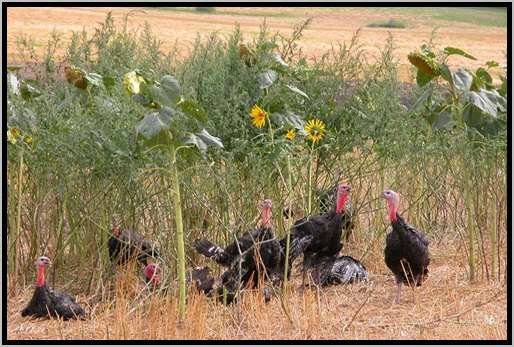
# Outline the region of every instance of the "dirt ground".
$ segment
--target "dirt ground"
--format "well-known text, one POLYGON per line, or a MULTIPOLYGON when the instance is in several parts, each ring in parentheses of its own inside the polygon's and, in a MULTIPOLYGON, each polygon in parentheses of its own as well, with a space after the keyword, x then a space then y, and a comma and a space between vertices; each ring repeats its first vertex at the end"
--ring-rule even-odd
MULTIPOLYGON (((187 316, 182 327, 177 325, 175 295, 167 296, 149 293, 135 274, 118 276, 114 281, 113 297, 99 302, 79 295, 78 300, 91 314, 91 318, 84 321, 34 320, 21 316, 20 312, 29 300, 33 290, 33 286, 28 286, 15 295, 8 298, 7 333, 9 339, 240 339, 328 339, 351 340, 383 339, 406 340, 440 339, 501 340, 507 338, 507 289, 503 280, 488 282, 482 279, 470 284, 467 278, 466 267, 462 250, 442 242, 431 247, 431 263, 429 277, 423 286, 413 291, 407 287, 403 288, 402 303, 398 305, 393 304, 395 289, 393 277, 383 262, 380 247, 364 261, 370 274, 370 282, 344 286, 340 285, 319 290, 313 289, 300 290, 300 276, 297 270, 285 302, 287 315, 281 307, 280 300, 275 296, 268 305, 264 303, 262 292, 251 291, 244 294, 241 304, 228 307, 213 302, 203 295, 189 295, 187 316)), ((346 251, 360 259, 361 247, 351 247, 346 251)))
POLYGON ((8 8, 7 26, 8 30, 8 63, 18 63, 15 51, 16 37, 23 33, 32 36, 36 43, 37 54, 41 54, 52 30, 63 33, 65 38, 71 37, 71 31, 80 31, 84 29, 91 33, 98 24, 104 21, 107 12, 111 11, 117 23, 121 24, 123 17, 131 11, 129 28, 138 28, 146 21, 150 24, 155 34, 163 41, 165 50, 169 50, 178 39, 179 47, 183 46, 186 55, 188 45, 193 41, 198 33, 205 36, 214 31, 224 34, 232 31, 236 23, 240 24, 245 40, 251 40, 265 19, 271 30, 287 35, 292 32, 294 24, 309 17, 314 19, 301 41, 303 50, 309 57, 319 57, 336 42, 348 42, 357 30, 362 27, 361 42, 369 53, 371 59, 378 54, 390 31, 393 34, 397 48, 396 55, 401 65, 407 66, 407 54, 429 39, 434 28, 438 26, 436 42, 442 46, 453 46, 466 50, 476 57, 478 61, 472 61, 456 56, 451 57, 449 65, 475 68, 490 60, 496 60, 502 65, 506 63, 506 28, 480 26, 466 23, 435 20, 421 14, 389 14, 386 9, 344 8, 333 9, 325 8, 216 8, 216 12, 212 14, 161 9, 109 8, 105 7, 91 8, 68 8, 50 7, 48 8, 8 8), (404 29, 378 28, 367 28, 366 25, 373 21, 393 18, 407 21, 408 27, 404 29))

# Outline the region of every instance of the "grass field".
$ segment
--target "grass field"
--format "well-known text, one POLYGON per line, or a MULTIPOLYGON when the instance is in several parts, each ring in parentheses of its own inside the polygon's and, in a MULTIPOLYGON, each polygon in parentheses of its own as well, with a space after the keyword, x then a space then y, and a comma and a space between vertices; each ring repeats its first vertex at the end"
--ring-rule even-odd
MULTIPOLYGON (((261 292, 249 291, 238 305, 229 308, 214 303, 202 295, 191 293, 187 309, 188 315, 182 327, 177 327, 176 304, 175 297, 150 295, 141 280, 133 275, 123 275, 112 280, 116 283, 102 294, 109 299, 97 304, 98 298, 79 296, 78 300, 92 313, 91 320, 75 322, 64 322, 56 320, 32 320, 20 317, 20 312, 32 294, 32 287, 28 287, 8 299, 8 339, 14 339, 196 339, 276 339, 399 340, 445 339, 482 340, 503 340, 507 338, 507 293, 505 284, 480 282, 469 285, 462 251, 445 240, 432 248, 432 261, 429 280, 420 288, 413 291, 404 286, 402 304, 393 305, 395 287, 393 277, 383 263, 380 244, 364 262, 371 274, 369 283, 333 287, 321 290, 309 289, 301 291, 299 278, 291 282, 285 302, 287 315, 282 309, 278 298, 274 298, 266 305, 261 292)), ((360 258, 361 249, 354 245, 344 253, 360 258)))
MULTIPOLYGON (((187 8, 155 9, 147 8, 134 10, 131 15, 130 27, 137 27, 147 20, 156 31, 157 37, 163 41, 165 49, 171 49, 177 40, 181 43, 193 41, 198 33, 205 36, 214 31, 225 33, 231 32, 235 23, 239 23, 246 38, 258 32, 260 26, 265 18, 270 30, 289 34, 293 24, 309 17, 314 18, 311 26, 306 30, 301 46, 308 56, 317 57, 332 45, 349 40, 356 31, 361 27, 361 41, 373 60, 380 54, 378 49, 387 38, 390 32, 394 35, 396 46, 395 53, 403 69, 407 69, 406 55, 429 39, 433 31, 437 28, 436 42, 442 46, 454 45, 472 53, 479 60, 465 63, 473 68, 478 67, 481 61, 492 59, 504 64, 506 60, 506 11, 492 9, 388 8, 260 8, 223 8, 217 7, 215 13, 204 14, 187 8), (379 28, 366 28, 368 24, 377 21, 386 21, 392 18, 406 22, 409 28, 403 29, 379 28)), ((43 47, 53 29, 63 34, 65 38, 69 38, 69 31, 92 31, 92 24, 101 22, 107 11, 112 11, 115 18, 119 20, 128 13, 129 9, 109 8, 8 8, 8 62, 18 63, 14 48, 17 36, 21 34, 33 36, 37 47, 43 47)), ((466 61, 453 56, 449 64, 456 67, 466 61)), ((187 50, 183 50, 181 54, 187 54, 187 50)))

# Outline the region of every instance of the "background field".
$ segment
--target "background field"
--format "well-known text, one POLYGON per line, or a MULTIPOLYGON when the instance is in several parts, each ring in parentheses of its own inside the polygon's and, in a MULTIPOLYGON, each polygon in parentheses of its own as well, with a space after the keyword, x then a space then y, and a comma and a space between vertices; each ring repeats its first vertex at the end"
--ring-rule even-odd
POLYGON ((498 340, 507 338, 507 279, 506 102, 499 94, 506 72, 506 11, 492 8, 220 8, 199 10, 192 8, 55 8, 8 8, 8 65, 19 65, 20 93, 9 90, 8 127, 20 130, 21 138, 8 144, 8 237, 6 246, 8 257, 8 339, 451 339, 498 340), (281 239, 289 226, 281 216, 283 206, 291 206, 299 218, 308 211, 309 168, 312 164, 313 211, 318 210, 316 190, 326 189, 339 181, 351 183, 357 227, 342 252, 361 260, 370 272, 369 283, 301 291, 298 270, 284 292, 265 305, 261 291, 247 291, 239 303, 227 308, 189 290, 186 321, 177 325, 177 256, 174 202, 167 153, 146 149, 135 133, 135 125, 151 110, 138 103, 125 89, 122 76, 137 68, 150 82, 170 73, 177 77, 184 97, 209 116, 202 126, 224 143, 224 149, 211 149, 203 156, 186 155, 177 163, 181 186, 187 268, 212 264, 194 252, 193 241, 202 236, 224 245, 256 223, 256 203, 263 198, 273 199, 274 231, 281 239), (394 279, 382 260, 385 238, 389 228, 384 201, 379 197, 384 188, 396 189, 401 197, 400 213, 430 237, 431 264, 428 282, 414 291, 404 286, 402 304, 393 306, 394 279), (446 60, 453 72, 462 67, 475 73, 491 60, 489 92, 496 96, 491 116, 479 112, 466 119, 470 105, 440 76, 424 86, 417 86, 415 71, 406 56, 428 42, 436 53, 446 46, 457 47, 477 57, 474 61, 455 54, 446 60), (141 270, 133 267, 114 275, 107 253, 112 214, 119 214, 125 227, 138 230, 159 245, 167 293, 151 293, 142 283, 141 270), (87 321, 32 320, 19 315, 34 290, 34 259, 44 253, 54 260, 48 275, 50 285, 73 294, 91 315, 87 321), (294 141, 286 141, 283 134, 296 122, 317 117, 327 124, 327 136, 314 147, 299 134, 294 141), (82 90, 67 82, 63 68, 72 65, 101 77, 102 82, 82 90), (256 103, 274 115, 293 114, 293 123, 277 123, 275 118, 260 130, 251 125, 249 111, 256 103), (273 68, 280 78, 265 89, 260 87, 260 72, 273 68), (454 121, 446 128, 433 121, 442 115, 454 121), (240 42, 252 49, 252 57, 241 55, 240 42), (270 57, 280 51, 286 67, 270 57), (297 29, 308 18, 314 19, 303 29, 297 29))
MULTIPOLYGON (((250 40, 259 31, 259 27, 265 19, 271 30, 285 34, 291 33, 293 24, 310 17, 314 19, 304 34, 301 45, 307 56, 318 58, 334 44, 350 40, 356 31, 361 28, 361 42, 370 55, 368 59, 373 60, 380 56, 379 51, 390 31, 394 36, 396 45, 395 56, 399 61, 402 78, 408 78, 407 54, 415 49, 430 38, 432 32, 436 29, 438 42, 441 46, 453 45, 473 53, 477 58, 477 62, 466 62, 467 66, 475 68, 487 60, 496 60, 502 64, 506 64, 506 11, 488 8, 305 8, 223 8, 217 7, 215 13, 199 13, 190 8, 129 9, 111 8, 8 8, 8 62, 13 63, 18 62, 14 49, 16 36, 22 33, 33 37, 39 53, 53 30, 64 34, 69 39, 71 30, 93 32, 93 24, 102 22, 107 12, 112 11, 114 18, 119 20, 130 11, 134 11, 129 24, 129 28, 140 27, 146 20, 155 30, 155 35, 163 41, 163 51, 169 51, 176 43, 180 49, 180 54, 187 55, 188 47, 194 40, 197 34, 207 35, 215 31, 227 35, 238 22, 246 40, 250 40), (392 18, 402 21, 407 25, 405 29, 385 28, 367 28, 369 24, 388 20, 392 18)), ((463 58, 456 57, 450 62, 454 66, 459 66, 465 62, 463 58)))

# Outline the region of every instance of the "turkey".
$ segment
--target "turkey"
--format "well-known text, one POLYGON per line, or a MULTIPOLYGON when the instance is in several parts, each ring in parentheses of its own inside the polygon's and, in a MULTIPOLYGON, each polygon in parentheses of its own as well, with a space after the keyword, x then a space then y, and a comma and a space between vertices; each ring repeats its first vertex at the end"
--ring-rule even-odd
POLYGON ((324 214, 305 218, 296 221, 293 226, 291 232, 291 240, 300 244, 305 244, 303 254, 304 253, 302 286, 304 285, 306 272, 317 260, 316 258, 328 256, 334 256, 338 254, 342 247, 341 242, 342 229, 349 225, 351 218, 349 214, 345 213, 345 206, 352 188, 349 185, 343 184, 338 186, 336 204, 335 210, 332 210, 324 214))
POLYGON ((324 286, 342 284, 349 284, 361 281, 368 281, 368 273, 364 265, 359 261, 349 256, 325 256, 317 259, 315 264, 312 265, 311 276, 315 285, 324 286))
POLYGON ((399 195, 395 192, 391 190, 385 190, 382 195, 386 199, 389 218, 392 226, 392 231, 387 235, 386 242, 386 246, 384 252, 386 266, 393 272, 397 286, 397 290, 395 300, 397 304, 400 302, 401 286, 404 283, 410 286, 421 286, 428 275, 428 267, 430 262, 428 246, 429 242, 423 232, 417 230, 406 222, 397 212, 399 204, 399 195))
POLYGON ((194 283, 195 287, 198 291, 202 292, 209 297, 212 296, 213 288, 214 288, 215 280, 211 273, 211 269, 206 266, 204 267, 196 267, 190 272, 188 277, 189 283, 194 283))
POLYGON ((162 272, 160 266, 154 263, 150 263, 145 267, 143 272, 144 274, 146 284, 154 288, 158 286, 161 282, 161 274, 162 272))
POLYGON ((158 252, 152 243, 145 239, 139 233, 129 230, 121 230, 118 222, 116 218, 113 218, 112 229, 112 235, 109 239, 108 243, 109 255, 111 262, 120 265, 126 264, 131 258, 135 258, 142 264, 146 265, 149 257, 159 257, 158 252))
POLYGON ((22 310, 21 314, 22 316, 43 317, 57 317, 65 320, 74 319, 84 319, 86 316, 84 309, 68 294, 59 292, 48 287, 45 281, 45 269, 51 263, 49 257, 41 256, 36 260, 37 276, 36 288, 32 297, 28 305, 22 310))
POLYGON ((271 228, 271 209, 272 205, 271 200, 267 199, 260 204, 261 215, 260 226, 244 234, 228 246, 223 248, 207 240, 198 240, 195 244, 195 248, 197 252, 207 257, 212 259, 221 265, 228 268, 221 276, 222 285, 218 289, 218 295, 223 295, 227 303, 234 301, 240 288, 248 286, 252 288, 258 287, 260 280, 275 282, 279 280, 280 276, 279 271, 280 267, 281 247, 279 242, 275 237, 271 228))

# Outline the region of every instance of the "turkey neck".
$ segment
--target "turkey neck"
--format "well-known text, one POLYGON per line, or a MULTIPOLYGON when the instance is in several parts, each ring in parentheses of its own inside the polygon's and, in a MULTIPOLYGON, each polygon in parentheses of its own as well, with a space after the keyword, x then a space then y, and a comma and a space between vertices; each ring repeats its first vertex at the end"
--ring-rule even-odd
POLYGON ((37 274, 37 286, 39 287, 43 287, 45 284, 45 266, 43 265, 38 265, 37 274))
POLYGON ((338 193, 337 200, 336 208, 336 212, 337 214, 341 214, 344 212, 344 208, 348 197, 348 195, 344 193, 338 193))
POLYGON ((264 208, 261 213, 261 227, 266 228, 271 228, 271 210, 268 208, 264 208))
POLYGON ((391 222, 396 222, 397 218, 397 207, 393 201, 387 200, 389 218, 391 222))

